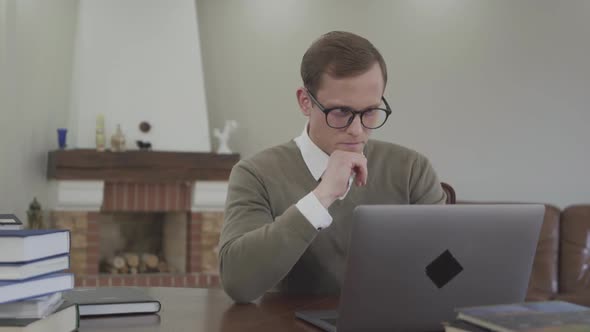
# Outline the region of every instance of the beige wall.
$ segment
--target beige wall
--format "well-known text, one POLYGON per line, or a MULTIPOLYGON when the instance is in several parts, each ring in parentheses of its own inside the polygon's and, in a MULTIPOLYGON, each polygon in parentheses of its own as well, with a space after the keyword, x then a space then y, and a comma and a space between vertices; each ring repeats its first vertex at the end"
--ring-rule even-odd
POLYGON ((389 68, 390 80, 385 94, 394 110, 389 123, 374 134, 377 138, 402 144, 418 150, 430 157, 442 179, 452 183, 461 199, 539 201, 565 205, 580 202, 590 202, 590 156, 588 152, 590 113, 590 2, 582 0, 551 1, 547 0, 386 0, 347 1, 337 0, 197 0, 203 55, 205 80, 211 128, 220 127, 225 119, 237 119, 241 125, 229 145, 245 156, 290 139, 301 132, 305 119, 298 111, 294 91, 300 85, 299 68, 301 56, 313 39, 330 30, 349 30, 368 37, 383 53, 389 68))
MULTIPOLYGON (((246 156, 294 137, 301 131, 305 120, 296 107, 295 90, 300 85, 299 68, 301 56, 312 40, 327 31, 338 29, 353 31, 368 37, 383 52, 389 67, 390 81, 385 94, 395 111, 391 121, 374 135, 378 138, 400 143, 418 150, 429 156, 442 178, 455 186, 461 199, 544 201, 563 205, 590 201, 590 156, 588 152, 590 113, 590 43, 590 2, 583 0, 552 1, 548 0, 386 0, 347 1, 337 0, 197 0, 208 112, 212 128, 221 127, 226 119, 238 119, 240 127, 230 141, 230 147, 246 156)), ((74 37, 78 0, 0 0, 0 185, 0 213, 16 212, 22 218, 28 204, 35 195, 46 205, 47 185, 45 178, 46 153, 56 147, 55 128, 67 125, 74 37)))
POLYGON ((32 198, 36 195, 43 206, 47 204, 46 160, 48 151, 57 148, 56 128, 66 126, 71 74, 71 64, 77 6, 77 0, 0 0, 0 156, 0 213, 16 213, 23 221, 27 218, 25 212, 32 198))
POLYGON ((76 137, 71 141, 79 148, 93 148, 96 144, 96 118, 98 114, 104 115, 106 136, 110 138, 119 124, 126 137, 128 149, 137 149, 136 140, 150 141, 154 150, 196 151, 207 152, 211 150, 202 68, 195 0, 79 0, 79 10, 76 36, 70 126, 76 137), (152 124, 152 130, 146 135, 139 130, 139 125, 143 120, 152 124))

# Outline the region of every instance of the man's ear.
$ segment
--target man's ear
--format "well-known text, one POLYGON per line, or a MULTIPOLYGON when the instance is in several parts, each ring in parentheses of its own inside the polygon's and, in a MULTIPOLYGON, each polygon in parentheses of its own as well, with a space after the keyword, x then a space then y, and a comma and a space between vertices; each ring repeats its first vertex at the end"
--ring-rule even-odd
POLYGON ((309 117, 311 113, 312 107, 312 102, 305 88, 301 87, 297 89, 296 94, 297 100, 301 111, 304 115, 309 117))

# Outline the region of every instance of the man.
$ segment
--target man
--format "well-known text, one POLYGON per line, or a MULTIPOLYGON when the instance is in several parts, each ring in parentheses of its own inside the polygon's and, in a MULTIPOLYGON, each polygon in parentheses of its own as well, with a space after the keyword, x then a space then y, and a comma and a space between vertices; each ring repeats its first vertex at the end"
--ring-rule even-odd
POLYGON ((222 284, 226 292, 237 302, 250 302, 274 287, 282 292, 338 294, 343 281, 353 209, 360 204, 444 204, 446 197, 435 172, 426 158, 412 150, 393 144, 368 139, 371 131, 382 126, 392 112, 383 96, 387 79, 386 65, 378 50, 366 39, 348 32, 331 32, 321 37, 312 44, 303 57, 301 68, 303 84, 296 92, 300 110, 309 119, 303 133, 292 141, 266 150, 249 159, 240 161, 233 169, 230 177, 224 224, 221 234, 219 259, 222 284))

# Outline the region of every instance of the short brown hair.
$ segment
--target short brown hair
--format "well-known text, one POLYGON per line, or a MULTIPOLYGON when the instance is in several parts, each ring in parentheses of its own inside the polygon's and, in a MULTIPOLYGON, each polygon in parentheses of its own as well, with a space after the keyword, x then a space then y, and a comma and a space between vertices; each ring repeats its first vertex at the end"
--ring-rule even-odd
POLYGON ((311 93, 316 94, 320 86, 322 75, 326 73, 335 78, 344 78, 356 76, 366 72, 378 61, 383 75, 384 85, 387 81, 387 73, 385 61, 375 46, 366 39, 353 33, 341 31, 333 31, 325 34, 313 42, 304 55, 301 64, 301 75, 304 85, 311 93))

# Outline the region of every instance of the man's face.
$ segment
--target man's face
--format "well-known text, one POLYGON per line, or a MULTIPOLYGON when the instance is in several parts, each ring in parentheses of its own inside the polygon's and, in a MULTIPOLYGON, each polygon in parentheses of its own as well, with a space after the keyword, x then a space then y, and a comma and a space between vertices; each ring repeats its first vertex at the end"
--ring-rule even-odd
MULTIPOLYGON (((322 77, 321 85, 315 96, 318 102, 328 109, 334 107, 341 106, 351 108, 358 111, 381 105, 381 99, 384 89, 384 82, 379 64, 375 63, 371 69, 360 75, 348 78, 336 79, 326 74, 322 77)), ((297 92, 298 99, 301 110, 309 119, 308 133, 312 141, 321 149, 329 155, 336 150, 341 150, 361 153, 370 135, 371 130, 362 126, 359 115, 356 116, 350 126, 342 129, 334 129, 327 125, 325 115, 318 106, 314 104, 304 88, 299 88, 297 92)))

